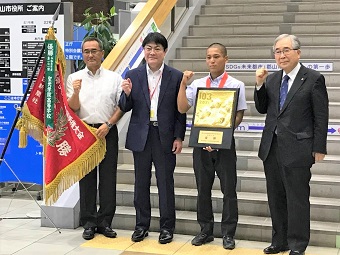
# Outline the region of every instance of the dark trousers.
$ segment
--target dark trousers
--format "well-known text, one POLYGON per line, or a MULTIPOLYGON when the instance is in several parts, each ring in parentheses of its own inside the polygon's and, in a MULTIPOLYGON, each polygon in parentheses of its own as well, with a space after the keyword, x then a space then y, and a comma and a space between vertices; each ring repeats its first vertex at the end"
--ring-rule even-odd
POLYGON ((160 229, 168 230, 173 232, 175 227, 175 207, 174 184, 173 174, 176 162, 176 156, 172 153, 165 153, 162 148, 158 131, 158 127, 150 126, 146 145, 144 151, 140 152, 133 152, 134 159, 135 175, 134 198, 134 204, 136 212, 136 224, 135 228, 142 228, 146 230, 150 228, 151 214, 150 194, 151 174, 152 162, 154 163, 159 197, 160 223, 160 229))
POLYGON ((291 250, 304 251, 308 245, 310 236, 310 204, 309 200, 310 190, 309 183, 311 176, 310 168, 306 167, 293 168, 289 168, 283 165, 278 148, 278 144, 276 134, 274 137, 269 154, 264 164, 264 168, 266 177, 268 200, 272 222, 272 245, 288 245, 291 250))
POLYGON ((234 236, 235 234, 238 220, 238 210, 236 188, 237 179, 236 168, 236 160, 235 143, 233 142, 230 150, 222 149, 209 152, 200 148, 194 148, 193 155, 193 163, 198 193, 197 202, 197 220, 201 227, 201 231, 209 235, 213 235, 214 219, 212 205, 211 191, 215 177, 215 171, 220 181, 220 187, 223 194, 223 206, 221 226, 222 236, 234 236))
POLYGON ((118 147, 118 136, 117 127, 113 125, 106 137, 106 152, 105 157, 98 166, 99 172, 99 209, 97 212, 97 167, 79 181, 80 191, 80 220, 81 224, 84 228, 93 227, 102 227, 111 226, 112 221, 116 208, 116 187, 117 169, 118 147))

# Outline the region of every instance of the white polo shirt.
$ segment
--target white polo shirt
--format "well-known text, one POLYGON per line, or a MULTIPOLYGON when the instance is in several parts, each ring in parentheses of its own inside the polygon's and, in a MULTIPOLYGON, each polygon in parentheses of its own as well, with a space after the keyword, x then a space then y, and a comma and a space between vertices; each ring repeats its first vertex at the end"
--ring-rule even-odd
MULTIPOLYGON (((197 88, 205 88, 206 86, 206 81, 207 79, 211 79, 211 88, 218 88, 220 82, 224 74, 224 72, 222 75, 212 80, 210 74, 208 76, 198 79, 194 80, 186 89, 186 95, 188 102, 189 105, 191 106, 195 105, 196 96, 197 92, 197 88)), ((238 100, 237 111, 244 110, 248 109, 247 108, 245 92, 245 87, 244 83, 236 79, 229 75, 223 87, 226 88, 239 88, 239 96, 238 100)))

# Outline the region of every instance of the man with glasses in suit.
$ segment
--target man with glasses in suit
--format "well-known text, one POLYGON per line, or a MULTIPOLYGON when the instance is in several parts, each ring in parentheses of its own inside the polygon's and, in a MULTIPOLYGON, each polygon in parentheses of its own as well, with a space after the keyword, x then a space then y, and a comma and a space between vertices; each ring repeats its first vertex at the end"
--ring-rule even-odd
POLYGON ((126 148, 133 152, 135 173, 134 204, 136 211, 136 226, 131 238, 134 242, 142 241, 148 234, 151 219, 150 186, 152 163, 154 164, 158 190, 160 215, 160 228, 159 243, 163 244, 170 243, 173 239, 173 234, 175 227, 175 206, 174 183, 173 175, 176 163, 176 154, 181 153, 186 127, 186 115, 179 112, 177 108, 177 96, 183 73, 165 64, 164 59, 168 46, 166 38, 158 32, 154 32, 147 35, 142 43, 146 63, 135 69, 128 71, 122 85, 123 92, 120 99, 119 106, 122 111, 126 112, 132 110, 126 141, 126 148))
POLYGON ((256 87, 254 93, 255 106, 259 113, 267 114, 259 150, 259 156, 263 161, 266 178, 268 200, 272 222, 272 241, 270 246, 264 249, 264 254, 274 254, 289 250, 291 255, 299 255, 304 254, 310 238, 310 188, 309 184, 311 176, 310 169, 314 163, 324 159, 326 152, 328 121, 328 98, 324 76, 318 72, 308 68, 299 63, 301 52, 299 39, 295 35, 282 34, 276 38, 273 48, 276 62, 281 70, 268 75, 268 71, 263 68, 256 70, 256 87))

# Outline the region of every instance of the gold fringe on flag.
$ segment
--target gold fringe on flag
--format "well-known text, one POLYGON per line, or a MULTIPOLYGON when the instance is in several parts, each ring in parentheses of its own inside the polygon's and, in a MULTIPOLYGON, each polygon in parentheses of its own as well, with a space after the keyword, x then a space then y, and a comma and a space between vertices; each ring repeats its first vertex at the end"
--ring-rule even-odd
MULTIPOLYGON (((106 139, 97 139, 94 143, 80 155, 72 163, 68 164, 65 168, 60 170, 54 179, 49 183, 44 185, 44 198, 46 205, 50 205, 56 202, 63 192, 69 188, 90 172, 104 159, 106 151, 106 139)), ((23 108, 21 117, 15 127, 20 130, 19 141, 19 147, 22 148, 27 146, 27 135, 29 135, 41 144, 43 145, 44 157, 46 156, 47 152, 46 150, 48 145, 46 135, 44 134, 45 128, 43 121, 34 116, 30 111, 29 107, 25 103, 23 108)), ((61 47, 54 34, 54 28, 49 28, 46 39, 57 41, 57 51, 56 64, 60 64, 60 79, 63 80, 65 73, 66 61, 61 47)), ((85 125, 88 130, 96 137, 96 129, 85 125)))
POLYGON ((22 109, 22 114, 16 125, 16 127, 19 131, 19 148, 26 148, 27 144, 27 135, 29 135, 41 144, 43 144, 43 132, 44 124, 39 119, 35 117, 30 113, 29 109, 26 104, 25 104, 23 108, 22 109))
MULTIPOLYGON (((42 122, 31 114, 25 102, 22 110, 22 114, 17 123, 16 127, 19 131, 19 148, 26 148, 27 144, 27 135, 31 136, 37 141, 41 144, 44 144, 44 138, 43 140, 44 132, 44 123, 42 122)), ((64 80, 64 78, 66 67, 66 60, 61 46, 55 36, 54 29, 50 27, 46 36, 45 35, 45 39, 56 40, 57 44, 57 51, 56 64, 60 63, 61 69, 61 76, 64 80)))
MULTIPOLYGON (((69 188, 90 172, 104 159, 106 151, 106 139, 99 139, 73 162, 67 166, 55 177, 53 181, 46 185, 45 186, 45 205, 51 205, 57 201, 63 192, 69 188)), ((94 134, 96 129, 89 127, 88 127, 94 134)))
POLYGON ((19 148, 26 148, 27 144, 27 131, 24 126, 21 126, 19 133, 19 148))

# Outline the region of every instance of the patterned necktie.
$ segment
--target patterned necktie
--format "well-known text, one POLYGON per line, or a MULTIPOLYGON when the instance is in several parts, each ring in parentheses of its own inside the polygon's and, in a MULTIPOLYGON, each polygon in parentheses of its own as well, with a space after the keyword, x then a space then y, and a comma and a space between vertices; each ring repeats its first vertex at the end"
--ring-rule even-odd
POLYGON ((280 89, 280 110, 281 110, 284 103, 285 102, 288 91, 288 80, 290 79, 288 75, 285 75, 282 82, 280 89))

